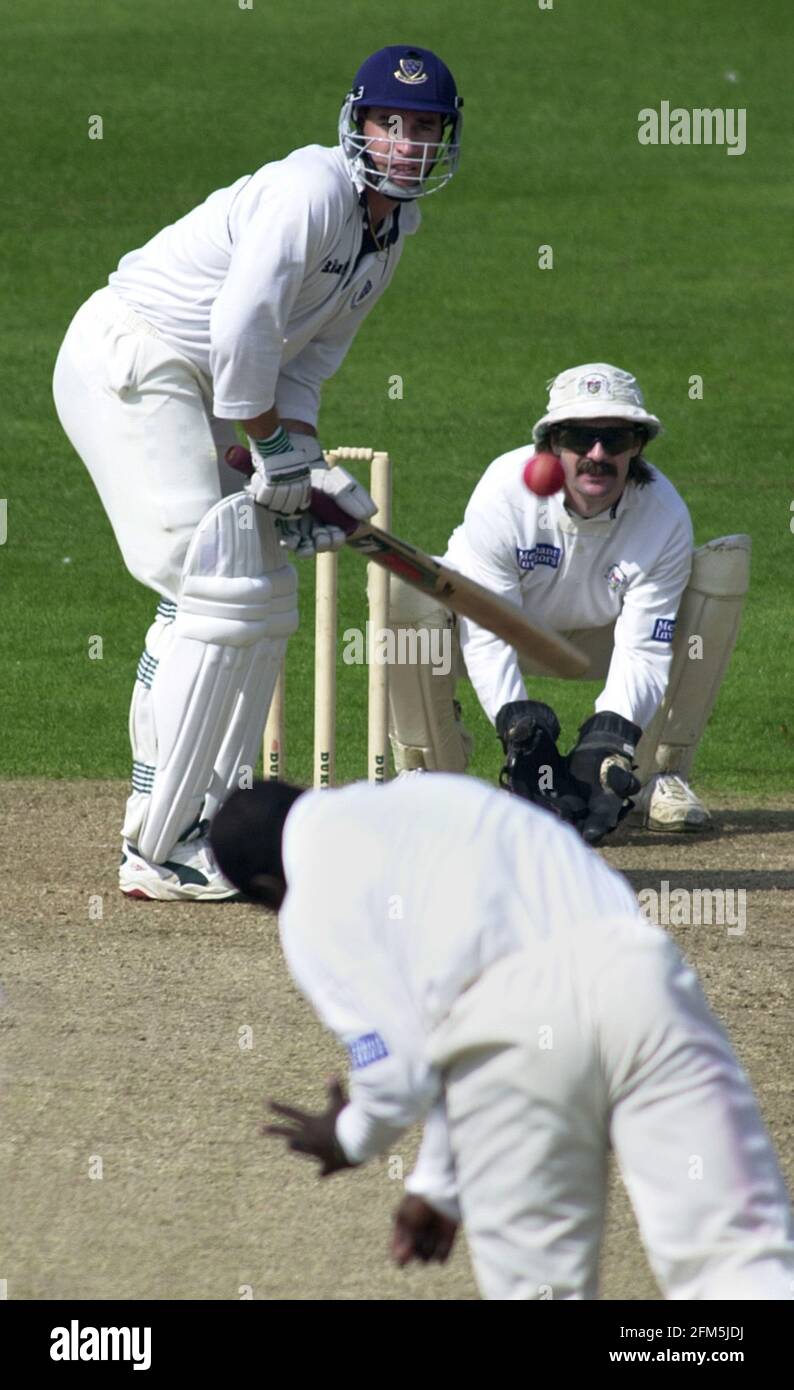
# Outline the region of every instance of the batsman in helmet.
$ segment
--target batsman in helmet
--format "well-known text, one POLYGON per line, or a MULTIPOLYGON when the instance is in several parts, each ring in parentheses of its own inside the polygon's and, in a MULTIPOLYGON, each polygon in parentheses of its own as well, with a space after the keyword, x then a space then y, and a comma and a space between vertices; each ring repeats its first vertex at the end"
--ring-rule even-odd
POLYGON ((371 55, 360 67, 342 106, 337 145, 308 145, 235 180, 121 259, 108 281, 77 311, 60 349, 54 373, 54 399, 64 430, 90 472, 129 572, 160 597, 138 667, 131 708, 132 784, 122 831, 121 890, 130 897, 173 900, 221 899, 235 894, 213 861, 205 829, 218 806, 240 782, 241 770, 253 768, 286 643, 298 624, 296 573, 286 553, 308 556, 343 545, 343 530, 314 522, 307 512, 312 487, 327 492, 353 517, 364 520, 377 510, 366 490, 342 468, 327 470, 317 428, 323 384, 338 370, 361 324, 391 284, 406 241, 420 227, 419 201, 446 186, 458 167, 463 106, 451 73, 436 54, 411 45, 391 45, 371 55), (223 459, 241 425, 248 437, 255 472, 245 491, 223 459))

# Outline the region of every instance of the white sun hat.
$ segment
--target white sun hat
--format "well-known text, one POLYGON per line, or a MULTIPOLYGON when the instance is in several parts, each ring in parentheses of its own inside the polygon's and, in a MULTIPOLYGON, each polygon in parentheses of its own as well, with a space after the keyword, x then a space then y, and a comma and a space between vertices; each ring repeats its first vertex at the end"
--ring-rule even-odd
POLYGON ((535 424, 532 432, 535 443, 540 443, 553 425, 565 421, 612 417, 632 422, 646 429, 650 438, 654 438, 662 429, 660 420, 646 410, 643 396, 636 378, 629 373, 607 363, 592 363, 565 370, 548 383, 549 397, 546 414, 535 424))

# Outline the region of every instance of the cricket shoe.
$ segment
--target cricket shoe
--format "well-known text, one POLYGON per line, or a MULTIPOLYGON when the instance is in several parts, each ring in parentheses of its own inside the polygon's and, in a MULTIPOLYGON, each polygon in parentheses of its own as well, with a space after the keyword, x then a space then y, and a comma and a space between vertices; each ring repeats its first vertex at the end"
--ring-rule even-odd
POLYGON ((634 807, 627 820, 628 825, 641 825, 650 830, 672 832, 698 832, 711 825, 712 816, 681 775, 673 773, 658 773, 648 781, 634 799, 634 807))
POLYGON ((161 864, 146 860, 129 841, 124 840, 119 876, 120 890, 129 898, 166 901, 219 901, 240 899, 242 895, 222 875, 213 858, 206 836, 202 835, 177 844, 172 850, 168 860, 161 864))

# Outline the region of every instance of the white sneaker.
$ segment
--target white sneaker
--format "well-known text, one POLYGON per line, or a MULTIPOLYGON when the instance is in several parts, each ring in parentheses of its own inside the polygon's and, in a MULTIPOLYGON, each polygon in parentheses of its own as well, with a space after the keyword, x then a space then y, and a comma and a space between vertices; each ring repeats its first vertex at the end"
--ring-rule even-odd
POLYGON ((128 898, 168 901, 220 901, 240 898, 238 891, 223 876, 215 863, 206 836, 203 835, 175 846, 166 862, 162 864, 153 863, 143 858, 129 841, 124 841, 119 876, 120 889, 128 898))
POLYGON ((395 780, 399 780, 405 778, 411 778, 420 775, 427 775, 427 769, 423 767, 416 767, 418 768, 407 769, 403 769, 396 774, 395 780))
POLYGON ((650 779, 635 798, 634 808, 627 820, 628 824, 640 824, 651 830, 673 832, 698 832, 711 824, 712 816, 681 775, 673 773, 659 773, 650 779))

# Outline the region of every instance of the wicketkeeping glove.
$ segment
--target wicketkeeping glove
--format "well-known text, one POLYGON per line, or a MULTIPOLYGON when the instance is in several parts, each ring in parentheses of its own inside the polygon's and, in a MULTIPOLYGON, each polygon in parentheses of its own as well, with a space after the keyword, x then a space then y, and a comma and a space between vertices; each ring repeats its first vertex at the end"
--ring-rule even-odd
POLYGON ((549 810, 571 823, 579 821, 586 814, 586 799, 572 783, 565 760, 556 748, 561 726, 552 707, 538 701, 526 700, 506 703, 498 712, 495 723, 505 754, 505 763, 500 774, 500 784, 515 794, 549 810))
POLYGON ((580 727, 578 741, 565 760, 572 783, 586 802, 586 813, 578 828, 587 843, 598 844, 632 808, 631 798, 639 791, 641 784, 633 774, 633 757, 642 731, 637 725, 615 713, 604 711, 592 716, 580 727))

